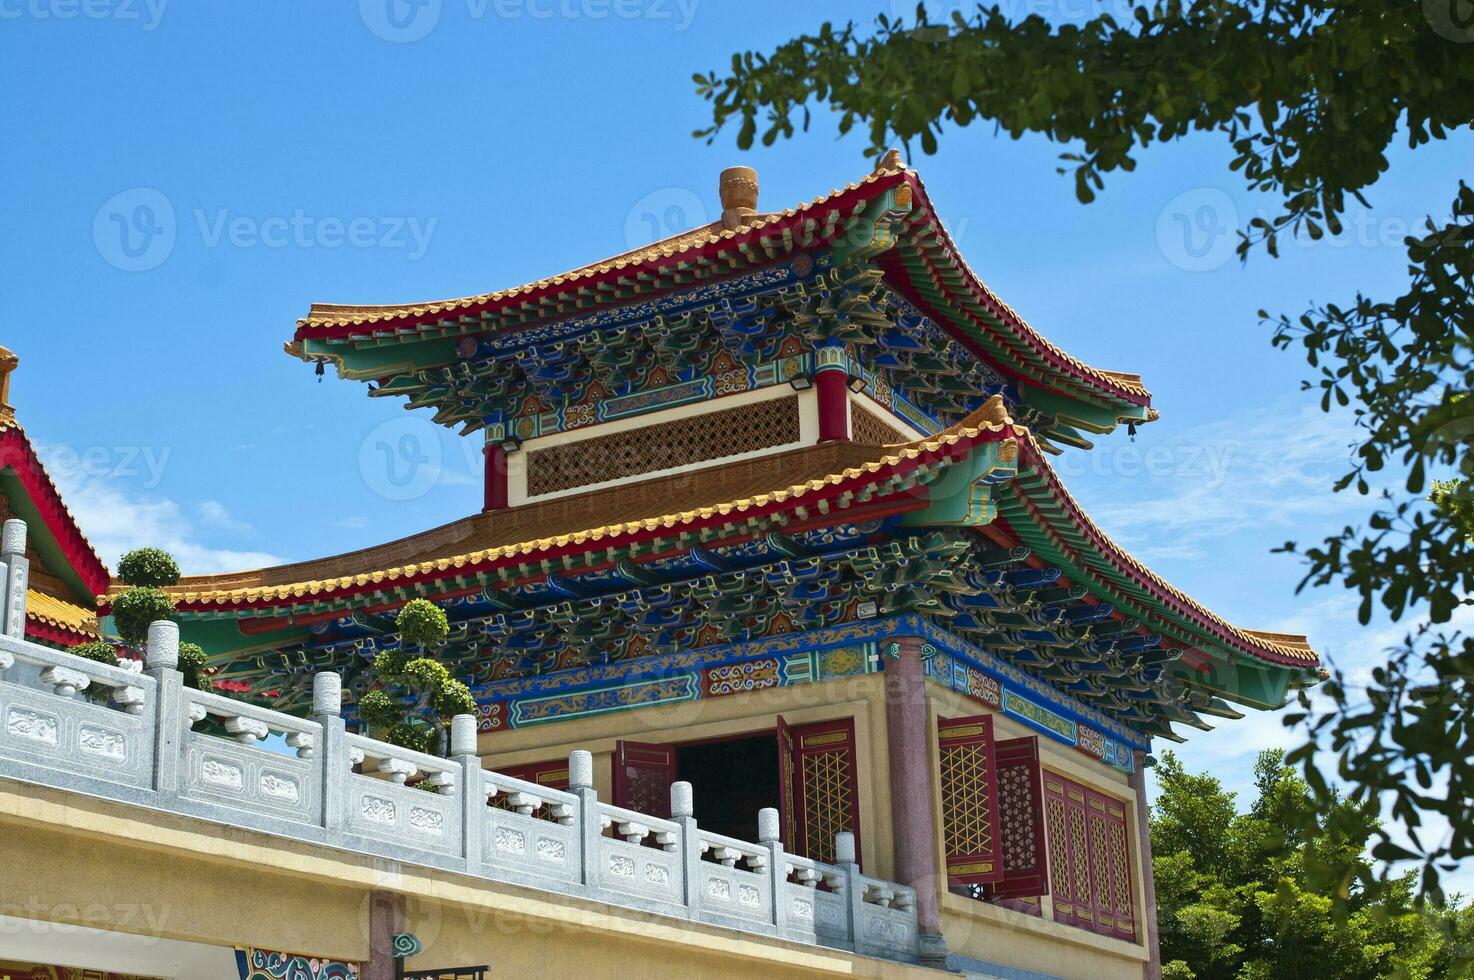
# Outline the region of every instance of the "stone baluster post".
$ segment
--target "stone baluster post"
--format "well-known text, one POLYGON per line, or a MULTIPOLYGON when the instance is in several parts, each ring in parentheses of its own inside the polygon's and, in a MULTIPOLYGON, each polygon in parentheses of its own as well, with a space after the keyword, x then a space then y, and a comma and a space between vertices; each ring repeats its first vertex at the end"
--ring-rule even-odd
POLYGON ((786 857, 781 839, 779 811, 775 808, 761 808, 758 815, 758 842, 767 848, 769 855, 771 903, 773 914, 773 923, 779 935, 784 935, 788 927, 788 909, 784 885, 787 877, 786 857))
POLYGON ((463 845, 468 873, 479 873, 483 859, 483 831, 486 824, 487 799, 481 761, 477 751, 477 720, 472 714, 458 714, 452 718, 450 741, 450 758, 461 765, 463 825, 463 845))
POLYGON ((27 528, 25 522, 19 519, 8 519, 0 530, 0 583, 4 587, 3 599, 0 603, 0 630, 5 636, 18 640, 24 639, 29 565, 26 555, 27 528))
POLYGON ((598 809, 598 798, 593 783, 593 755, 586 750, 574 750, 569 757, 569 790, 580 798, 579 819, 579 834, 583 872, 583 883, 592 895, 599 891, 602 884, 602 870, 599 861, 602 826, 598 809))
POLYGON ((171 621, 157 621, 149 624, 145 648, 145 672, 155 680, 155 715, 154 790, 161 795, 174 795, 178 792, 180 756, 188 723, 184 716, 183 676, 178 669, 179 657, 179 626, 171 621))
POLYGON ((696 918, 701 905, 701 866, 699 838, 697 822, 694 816, 694 798, 692 784, 686 781, 676 781, 670 785, 670 807, 671 819, 680 826, 680 835, 678 843, 684 887, 684 897, 689 917, 696 918))
POLYGON ((330 841, 344 828, 344 808, 348 795, 346 785, 350 769, 345 724, 341 716, 342 694, 340 675, 333 672, 320 672, 313 675, 312 706, 312 718, 321 725, 320 766, 321 808, 320 819, 330 841))
POLYGON ((841 886, 847 909, 848 932, 851 948, 859 951, 862 946, 864 887, 861 881, 854 835, 850 832, 840 832, 835 836, 835 863, 843 873, 841 886))

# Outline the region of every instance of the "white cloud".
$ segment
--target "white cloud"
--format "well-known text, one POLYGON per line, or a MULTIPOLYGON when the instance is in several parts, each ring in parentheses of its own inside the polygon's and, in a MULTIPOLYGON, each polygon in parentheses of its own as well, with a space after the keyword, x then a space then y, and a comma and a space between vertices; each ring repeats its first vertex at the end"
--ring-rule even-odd
POLYGON ((1350 448, 1358 433, 1346 414, 1325 414, 1314 406, 1298 402, 1253 409, 1223 420, 1155 439, 1152 426, 1143 428, 1136 444, 1110 439, 1086 454, 1068 454, 1058 465, 1067 483, 1080 484, 1092 499, 1088 509, 1101 526, 1145 561, 1208 558, 1216 541, 1240 532, 1268 530, 1292 538, 1335 518, 1354 519, 1368 512, 1369 501, 1353 492, 1332 493, 1332 484, 1351 467, 1350 448))
POLYGON ((248 528, 231 517, 227 509, 217 501, 207 501, 187 507, 165 497, 133 498, 106 480, 84 477, 57 479, 58 487, 82 531, 110 568, 126 551, 145 546, 158 547, 173 554, 185 574, 207 574, 280 564, 282 559, 272 553, 213 546, 203 540, 209 532, 239 534, 248 528))

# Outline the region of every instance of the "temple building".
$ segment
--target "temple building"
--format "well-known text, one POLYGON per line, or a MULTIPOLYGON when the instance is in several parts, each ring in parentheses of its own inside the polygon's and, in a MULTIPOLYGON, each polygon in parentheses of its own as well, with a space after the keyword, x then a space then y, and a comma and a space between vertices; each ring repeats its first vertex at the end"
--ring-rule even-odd
POLYGON ((536 976, 929 977, 937 972, 1013 980, 1160 977, 1144 772, 1153 746, 1278 706, 1321 674, 1306 638, 1233 626, 1155 575, 1089 520, 1050 463, 1157 420, 1139 376, 1090 367, 1053 345, 986 287, 962 259, 916 175, 892 151, 864 179, 783 212, 759 209, 757 174, 740 166, 720 175, 720 221, 523 287, 461 298, 390 306, 313 305, 285 347, 310 370, 356 380, 485 446, 481 510, 440 527, 330 558, 178 581, 173 621, 153 623, 140 662, 95 663, 65 650, 96 635, 116 588, 62 504, 7 403, 12 354, 0 360, 0 832, 8 843, 0 880, 0 969, 54 976, 341 978, 536 976), (444 758, 387 743, 359 723, 355 704, 375 686, 374 657, 401 648, 396 616, 414 598, 438 604, 451 630, 433 655, 470 687, 477 709, 451 721, 444 758), (191 688, 180 670, 180 639, 206 648, 215 691, 191 688))
POLYGON ((595 787, 618 806, 666 818, 672 783, 690 781, 702 826, 737 839, 756 840, 759 808, 777 808, 785 848, 818 861, 835 861, 835 834, 849 833, 864 871, 914 887, 922 961, 968 971, 1011 969, 1055 976, 1151 976, 1156 942, 1142 772, 1153 743, 1282 705, 1293 687, 1315 682, 1319 660, 1303 638, 1233 626, 1152 573, 1089 520, 1049 462, 1157 419, 1139 376, 1090 367, 1054 346, 978 279, 949 238, 918 177, 891 155, 862 180, 785 211, 761 211, 752 169, 722 172, 720 221, 548 279, 477 296, 390 306, 313 305, 285 350, 485 443, 484 509, 435 529, 335 557, 233 574, 186 577, 174 590, 184 637, 206 646, 223 687, 249 701, 305 715, 317 672, 341 674, 349 719, 376 652, 396 644, 394 614, 411 597, 430 598, 447 612, 453 631, 440 657, 474 690, 484 767, 558 790, 568 787, 570 750, 591 751, 595 787))

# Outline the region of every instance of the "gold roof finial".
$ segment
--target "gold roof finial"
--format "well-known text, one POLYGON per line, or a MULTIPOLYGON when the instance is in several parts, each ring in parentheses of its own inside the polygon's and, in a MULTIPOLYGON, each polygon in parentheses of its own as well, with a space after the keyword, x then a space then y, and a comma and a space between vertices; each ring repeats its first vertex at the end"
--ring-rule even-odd
POLYGON ((873 172, 877 174, 897 172, 905 169, 898 149, 892 148, 878 159, 873 172))
POLYGON ((734 231, 747 225, 757 213, 758 187, 758 176, 754 168, 743 166, 724 168, 719 177, 719 192, 722 209, 721 223, 724 229, 734 231))
POLYGON ((0 346, 0 420, 14 420, 14 411, 9 399, 11 374, 18 365, 19 357, 7 348, 0 346))

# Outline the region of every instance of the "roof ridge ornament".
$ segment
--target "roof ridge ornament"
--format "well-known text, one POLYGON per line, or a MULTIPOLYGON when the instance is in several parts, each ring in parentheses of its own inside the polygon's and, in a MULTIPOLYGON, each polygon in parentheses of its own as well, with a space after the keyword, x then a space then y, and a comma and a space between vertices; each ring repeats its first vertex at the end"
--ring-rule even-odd
POLYGON ((891 148, 878 159, 872 173, 878 175, 902 171, 906 169, 897 148, 891 148))
POLYGON ((10 421, 14 419, 14 409, 9 400, 11 375, 18 365, 19 359, 17 355, 7 348, 0 346, 0 421, 10 421))
POLYGON ((722 207, 721 224, 725 230, 736 231, 750 224, 757 214, 758 188, 758 176, 755 169, 747 166, 736 166, 724 169, 719 176, 719 194, 722 207))

